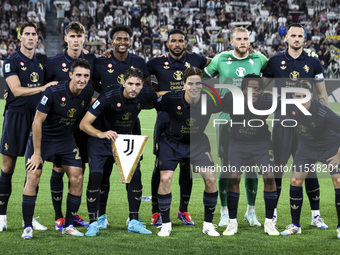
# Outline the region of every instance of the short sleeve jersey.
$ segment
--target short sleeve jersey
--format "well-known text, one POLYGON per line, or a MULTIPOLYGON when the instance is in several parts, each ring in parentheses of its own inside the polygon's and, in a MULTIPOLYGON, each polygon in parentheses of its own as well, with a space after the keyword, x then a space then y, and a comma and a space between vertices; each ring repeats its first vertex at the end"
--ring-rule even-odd
POLYGON ((93 124, 94 127, 102 131, 112 130, 117 132, 119 134, 131 134, 139 113, 144 108, 145 104, 155 101, 157 99, 157 95, 148 85, 144 85, 139 95, 134 99, 126 99, 123 95, 123 87, 121 86, 112 90, 102 93, 89 109, 89 112, 96 117, 98 117, 93 124))
POLYGON ((129 53, 127 58, 123 61, 120 61, 114 57, 113 52, 111 52, 111 57, 109 58, 101 57, 97 58, 95 66, 94 75, 95 78, 100 80, 102 84, 103 92, 109 91, 113 87, 119 87, 119 85, 123 84, 124 78, 124 74, 128 69, 132 67, 140 69, 143 73, 144 79, 150 76, 144 59, 134 54, 129 53))
MULTIPOLYGON (((5 79, 14 75, 17 75, 20 81, 20 85, 23 87, 33 88, 38 87, 44 86, 45 64, 47 57, 44 55, 39 54, 35 54, 32 59, 28 58, 18 50, 7 58, 4 62, 3 67, 3 71, 5 79)), ((39 93, 31 96, 23 97, 14 97, 14 96, 7 83, 8 91, 8 96, 6 100, 7 105, 9 106, 26 108, 28 110, 35 110, 36 107, 41 97, 42 93, 39 93)))
POLYGON ((148 61, 147 65, 150 75, 155 75, 158 81, 159 91, 182 90, 183 88, 183 80, 182 82, 183 73, 187 68, 193 66, 198 68, 203 69, 207 62, 207 59, 204 57, 194 53, 189 53, 185 52, 180 60, 173 59, 169 53, 167 58, 163 56, 161 57, 154 58, 148 61))
POLYGON ((275 86, 279 88, 278 93, 281 93, 281 87, 290 87, 294 86, 297 81, 302 78, 306 79, 310 78, 315 80, 316 82, 320 82, 324 80, 322 64, 318 58, 310 57, 303 51, 299 57, 295 59, 290 56, 287 51, 276 54, 272 57, 271 57, 265 70, 263 74, 263 77, 276 78, 275 86), (276 79, 280 77, 282 79, 276 79))
MULTIPOLYGON (((221 53, 214 57, 207 67, 204 68, 204 76, 211 78, 219 74, 219 79, 221 84, 225 84, 234 85, 241 88, 241 82, 244 76, 248 74, 256 74, 258 75, 265 70, 268 60, 262 53, 256 52, 244 58, 238 58, 234 55, 234 51, 226 51, 221 53)), ((228 90, 226 89, 221 89, 219 94, 224 95, 228 90)))
POLYGON ((61 81, 57 85, 48 87, 45 91, 37 108, 38 111, 45 113, 47 117, 42 127, 42 139, 45 141, 63 141, 66 139, 73 139, 73 132, 77 123, 78 123, 83 111, 86 106, 90 104, 93 92, 84 89, 80 94, 76 96, 70 91, 68 83, 70 81, 61 81))
POLYGON ((212 113, 217 113, 222 109, 219 105, 215 106, 213 100, 207 100, 207 114, 203 115, 201 108, 202 106, 200 101, 194 105, 187 103, 184 97, 186 91, 182 90, 177 91, 172 91, 166 94, 159 98, 155 104, 155 108, 159 111, 164 111, 168 113, 170 118, 170 122, 166 129, 165 134, 169 137, 177 141, 182 143, 189 144, 191 139, 200 139, 200 137, 203 133, 208 123, 212 113))
MULTIPOLYGON (((64 51, 60 53, 55 56, 51 57, 48 58, 46 64, 46 73, 45 78, 46 82, 55 81, 64 81, 69 80, 69 73, 71 69, 71 67, 73 63, 76 59, 70 57, 67 53, 67 49, 64 50, 64 51)), ((94 54, 92 53, 85 54, 82 52, 79 57, 80 59, 84 59, 88 61, 91 67, 91 77, 92 79, 94 68, 96 58, 94 54)), ((89 90, 93 89, 92 85, 91 84, 91 78, 88 84, 85 89, 89 90)))

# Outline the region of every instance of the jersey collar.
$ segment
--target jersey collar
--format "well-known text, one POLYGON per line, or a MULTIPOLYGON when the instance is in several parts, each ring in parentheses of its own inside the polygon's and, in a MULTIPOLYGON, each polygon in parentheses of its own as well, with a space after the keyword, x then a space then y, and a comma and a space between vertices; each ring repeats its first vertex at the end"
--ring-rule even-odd
POLYGON ((249 52, 246 57, 242 58, 236 57, 234 53, 234 49, 232 52, 232 54, 235 59, 242 60, 246 59, 249 55, 249 52))
POLYGON ((176 61, 181 63, 185 63, 186 59, 186 53, 185 51, 182 57, 183 58, 178 59, 178 60, 173 58, 170 54, 169 52, 168 54, 168 59, 170 63, 172 63, 176 62, 176 61))
POLYGON ((306 54, 304 51, 303 49, 302 52, 299 57, 295 59, 289 55, 288 50, 288 48, 284 53, 285 57, 290 61, 295 60, 303 60, 306 54))
POLYGON ((20 50, 20 49, 17 51, 19 55, 22 60, 22 61, 26 63, 30 61, 30 60, 37 61, 36 54, 36 52, 31 60, 30 58, 29 58, 23 54, 20 50))
POLYGON ((112 50, 111 58, 114 63, 115 64, 119 64, 117 63, 122 62, 129 63, 131 58, 130 57, 130 53, 128 53, 128 55, 126 59, 122 61, 121 61, 114 57, 113 51, 112 50))
MULTIPOLYGON (((75 59, 71 57, 67 54, 67 49, 69 48, 67 48, 63 50, 63 54, 65 58, 69 63, 73 62, 75 62, 73 61, 77 59, 75 59)), ((80 55, 79 58, 80 59, 84 59, 84 54, 82 50, 80 55)))

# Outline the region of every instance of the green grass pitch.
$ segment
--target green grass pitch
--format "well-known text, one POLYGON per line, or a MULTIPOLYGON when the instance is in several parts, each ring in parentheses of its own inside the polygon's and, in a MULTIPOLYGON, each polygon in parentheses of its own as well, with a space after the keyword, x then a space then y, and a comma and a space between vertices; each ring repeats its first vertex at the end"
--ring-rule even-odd
MULTIPOLYGON (((30 240, 22 240, 20 237, 22 233, 22 193, 25 175, 24 160, 19 158, 13 179, 13 186, 8 208, 8 230, 0 233, 0 250, 2 254, 163 254, 290 254, 295 253, 318 254, 324 253, 331 254, 338 254, 340 242, 336 237, 337 218, 334 203, 334 188, 330 178, 320 178, 321 194, 321 213, 325 221, 329 226, 329 230, 320 230, 310 226, 311 214, 307 196, 304 193, 304 203, 301 216, 302 235, 271 237, 264 233, 263 227, 250 227, 243 219, 246 208, 246 202, 243 179, 238 213, 239 230, 237 234, 232 237, 221 236, 216 238, 202 234, 203 215, 204 211, 202 199, 204 187, 203 179, 195 178, 189 208, 189 209, 196 226, 184 226, 176 217, 179 201, 178 170, 172 185, 173 199, 171 211, 171 217, 173 224, 173 229, 170 237, 162 238, 157 236, 158 229, 149 225, 151 216, 151 202, 143 201, 141 206, 140 215, 142 220, 153 233, 152 235, 142 235, 134 233, 128 233, 125 223, 128 216, 127 196, 124 184, 120 183, 118 172, 115 165, 111 178, 111 189, 108 203, 107 214, 110 225, 107 230, 102 230, 97 237, 83 238, 62 235, 60 232, 54 230, 54 213, 51 200, 49 181, 52 167, 50 163, 45 163, 34 216, 40 216, 39 221, 48 227, 48 231, 34 231, 34 238, 30 240)), ((150 136, 141 165, 143 188, 143 196, 151 196, 150 186, 154 160, 152 152, 152 138, 156 112, 152 110, 144 110, 140 115, 142 130, 142 134, 150 136)), ((278 208, 278 228, 281 232, 290 222, 289 193, 289 179, 285 178, 283 182, 283 189, 278 208)), ((263 225, 264 219, 263 183, 260 178, 256 206, 256 210, 259 220, 263 225)), ((89 170, 87 167, 85 174, 82 201, 79 213, 88 221, 85 195, 89 170)), ((63 213, 66 208, 67 178, 64 177, 64 186, 63 213)), ((218 224, 220 213, 220 201, 215 212, 214 224, 218 224)), ((336 112, 340 113, 340 104, 332 104, 331 108, 336 112)), ((0 111, 3 112, 4 106, 4 100, 0 100, 0 111)), ((221 235, 225 228, 218 228, 221 235)), ((85 228, 77 228, 85 233, 85 228)))

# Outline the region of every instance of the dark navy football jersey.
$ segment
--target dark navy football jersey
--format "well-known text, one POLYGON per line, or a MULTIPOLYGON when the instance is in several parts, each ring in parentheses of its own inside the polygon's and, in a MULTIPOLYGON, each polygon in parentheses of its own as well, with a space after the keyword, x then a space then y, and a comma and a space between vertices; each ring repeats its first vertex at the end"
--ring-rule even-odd
POLYGON ((270 58, 266 68, 263 74, 264 77, 275 78, 275 86, 279 88, 279 95, 281 92, 281 87, 290 87, 294 86, 296 82, 300 79, 308 79, 313 80, 313 78, 315 82, 320 82, 324 80, 322 64, 318 58, 310 57, 303 51, 301 55, 296 59, 292 58, 288 53, 288 50, 277 54, 270 58))
POLYGON ((123 95, 123 86, 102 93, 89 109, 89 112, 98 118, 94 121, 93 126, 98 129, 102 131, 112 130, 117 132, 119 134, 131 134, 134 126, 137 120, 138 115, 145 105, 154 101, 157 99, 157 95, 148 85, 144 85, 139 95, 134 99, 126 99, 123 95))
POLYGON ((66 139, 73 139, 73 132, 79 119, 82 115, 84 109, 91 101, 93 92, 84 89, 79 96, 74 96, 69 89, 68 81, 63 81, 54 86, 47 88, 42 97, 40 102, 37 107, 38 111, 48 114, 46 119, 43 124, 42 129, 42 139, 46 141, 62 141, 66 139))
MULTIPOLYGON (((39 54, 35 54, 32 59, 28 58, 18 50, 7 58, 4 62, 3 67, 4 78, 6 79, 11 76, 16 75, 19 77, 20 83, 21 86, 31 88, 36 87, 40 87, 44 85, 45 64, 47 57, 44 55, 39 54)), ((31 96, 21 97, 15 98, 7 83, 8 91, 8 96, 6 102, 7 106, 19 107, 23 107, 29 110, 34 110, 36 107, 41 97, 42 92, 31 96)))
POLYGON ((183 88, 183 80, 182 82, 183 73, 187 68, 193 66, 198 68, 203 69, 207 62, 207 59, 204 57, 195 53, 189 53, 185 52, 182 58, 178 60, 172 58, 169 53, 167 57, 160 57, 154 58, 148 61, 147 65, 150 75, 155 75, 158 81, 159 91, 182 90, 183 88))
POLYGON ((144 59, 134 54, 129 53, 127 58, 123 61, 120 61, 114 57, 113 52, 111 52, 111 58, 101 57, 96 60, 94 74, 95 79, 100 80, 102 84, 103 92, 109 91, 113 87, 117 87, 121 84, 123 84, 124 79, 124 75, 127 70, 132 67, 140 69, 143 73, 145 78, 149 77, 149 73, 144 59))
POLYGON ((203 115, 201 112, 202 106, 201 101, 194 105, 187 103, 184 98, 185 92, 184 90, 180 90, 176 91, 172 91, 166 94, 159 98, 155 104, 155 108, 159 111, 163 111, 167 112, 170 118, 170 121, 165 132, 167 136, 175 140, 186 144, 190 144, 190 139, 200 139, 209 121, 211 114, 221 111, 221 107, 219 105, 215 106, 213 100, 209 100, 209 96, 207 99, 207 114, 203 115))
MULTIPOLYGON (((233 97, 231 93, 227 93, 222 100, 224 111, 230 114, 231 118, 230 122, 231 130, 230 134, 233 139, 240 141, 259 141, 266 140, 270 139, 270 131, 268 130, 268 126, 266 122, 268 115, 256 115, 250 111, 247 104, 245 104, 244 111, 244 115, 233 115, 233 97)), ((273 103, 273 98, 271 94, 263 93, 256 102, 253 103, 254 108, 258 110, 266 110, 270 109, 273 103)))
POLYGON ((292 105, 288 106, 287 113, 291 119, 295 119, 298 123, 295 129, 299 139, 297 140, 304 145, 317 150, 323 150, 328 148, 332 146, 339 146, 340 142, 340 116, 335 113, 328 107, 315 100, 312 100, 311 106, 308 111, 313 115, 304 115, 297 107, 292 105))
MULTIPOLYGON (((45 79, 46 83, 52 81, 64 81, 69 80, 69 73, 71 69, 71 67, 73 63, 76 59, 70 57, 67 53, 67 48, 60 53, 52 57, 49 57, 46 62, 46 70, 45 79)), ((92 78, 94 70, 95 62, 96 58, 94 54, 92 53, 85 54, 81 51, 80 59, 84 59, 88 61, 91 67, 91 77, 92 78)), ((85 89, 89 90, 93 88, 91 84, 91 78, 89 82, 85 89)))

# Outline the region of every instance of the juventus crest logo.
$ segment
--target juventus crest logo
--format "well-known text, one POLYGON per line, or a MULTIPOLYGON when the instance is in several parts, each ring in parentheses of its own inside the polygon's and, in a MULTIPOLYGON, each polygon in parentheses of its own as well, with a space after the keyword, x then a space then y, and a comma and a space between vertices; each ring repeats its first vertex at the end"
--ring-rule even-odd
POLYGON ((131 155, 133 153, 134 149, 134 140, 132 139, 125 139, 123 140, 127 142, 127 146, 125 151, 124 152, 127 156, 131 155))

